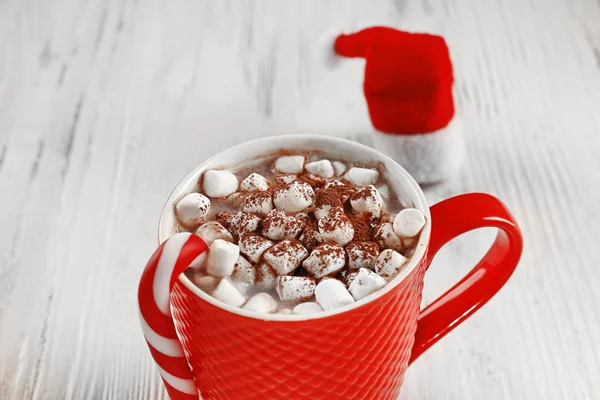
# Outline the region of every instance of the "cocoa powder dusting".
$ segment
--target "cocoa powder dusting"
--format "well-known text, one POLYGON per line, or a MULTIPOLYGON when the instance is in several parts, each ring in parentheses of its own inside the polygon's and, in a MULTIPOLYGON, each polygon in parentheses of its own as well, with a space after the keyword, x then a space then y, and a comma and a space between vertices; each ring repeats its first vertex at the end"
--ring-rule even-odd
POLYGON ((360 214, 352 213, 347 213, 348 217, 354 229, 354 233, 353 242, 360 242, 365 241, 369 242, 373 240, 372 219, 369 214, 365 213, 360 214))

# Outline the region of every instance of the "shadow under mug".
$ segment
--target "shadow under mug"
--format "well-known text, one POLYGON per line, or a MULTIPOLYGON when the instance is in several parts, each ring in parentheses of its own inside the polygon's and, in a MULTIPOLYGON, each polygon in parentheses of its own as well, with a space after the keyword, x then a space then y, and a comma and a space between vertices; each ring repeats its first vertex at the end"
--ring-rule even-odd
POLYGON ((516 267, 522 252, 522 236, 518 225, 505 206, 493 196, 481 193, 464 194, 428 207, 423 192, 406 171, 388 157, 368 147, 342 139, 315 135, 290 135, 255 140, 230 148, 203 163, 188 174, 171 194, 161 216, 159 238, 160 245, 148 263, 141 278, 138 294, 142 329, 169 395, 173 400, 220 399, 397 399, 405 370, 411 362, 482 306, 504 285, 516 267), (196 287, 182 272, 192 263, 205 256, 207 246, 198 236, 187 233, 172 234, 174 225, 173 204, 184 194, 193 190, 201 174, 207 169, 236 167, 257 161, 280 149, 317 152, 328 158, 381 163, 385 170, 385 178, 404 205, 421 209, 427 218, 414 255, 398 276, 382 289, 353 304, 334 310, 308 315, 257 314, 221 303, 196 287), (497 236, 487 254, 464 278, 424 309, 420 310, 424 275, 433 258, 443 245, 459 235, 483 227, 499 227, 497 236))

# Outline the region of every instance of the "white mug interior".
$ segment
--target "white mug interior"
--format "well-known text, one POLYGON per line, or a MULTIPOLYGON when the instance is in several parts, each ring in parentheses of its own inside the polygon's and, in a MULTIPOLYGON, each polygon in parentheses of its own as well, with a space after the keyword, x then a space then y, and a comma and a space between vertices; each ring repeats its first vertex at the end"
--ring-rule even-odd
POLYGON ((255 163, 279 150, 301 151, 316 151, 325 158, 352 162, 379 163, 383 166, 385 179, 396 196, 398 196, 402 205, 418 208, 424 213, 427 222, 421 234, 413 255, 399 274, 383 288, 359 301, 343 307, 318 313, 305 315, 283 314, 261 314, 228 305, 214 298, 200 289, 182 273, 178 280, 197 296, 214 305, 235 314, 255 319, 279 321, 295 321, 324 318, 357 308, 386 294, 402 281, 419 263, 425 254, 431 231, 431 218, 428 206, 421 188, 405 169, 385 155, 369 147, 348 140, 326 136, 308 134, 267 137, 243 143, 227 149, 203 162, 195 168, 182 179, 170 195, 162 211, 159 223, 159 243, 163 242, 174 233, 175 222, 174 203, 184 195, 194 190, 200 177, 204 171, 211 169, 234 169, 255 163))

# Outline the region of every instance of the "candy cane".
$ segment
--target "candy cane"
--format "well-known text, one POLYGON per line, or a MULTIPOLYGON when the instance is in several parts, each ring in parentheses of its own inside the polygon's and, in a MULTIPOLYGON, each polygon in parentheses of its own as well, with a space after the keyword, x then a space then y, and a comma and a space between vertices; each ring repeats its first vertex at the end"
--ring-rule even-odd
POLYGON ((199 399, 198 391, 190 368, 187 362, 180 342, 177 336, 170 309, 170 291, 181 273, 192 263, 196 264, 206 255, 207 245, 200 237, 187 233, 180 233, 173 236, 163 243, 154 253, 145 268, 139 284, 138 297, 141 327, 152 356, 157 364, 159 372, 163 380, 171 400, 195 400, 199 399))

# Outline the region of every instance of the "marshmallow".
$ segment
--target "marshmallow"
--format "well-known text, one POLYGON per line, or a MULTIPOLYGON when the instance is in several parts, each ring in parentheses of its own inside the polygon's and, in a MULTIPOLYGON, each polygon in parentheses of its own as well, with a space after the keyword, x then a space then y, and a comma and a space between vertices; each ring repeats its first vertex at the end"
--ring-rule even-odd
POLYGON ((332 208, 332 206, 328 204, 323 204, 314 208, 313 212, 317 220, 318 220, 322 219, 325 214, 332 208))
POLYGON ((312 223, 305 223, 305 226, 299 239, 303 246, 310 251, 323 242, 323 239, 315 223, 311 222, 312 223))
POLYGON ((199 193, 189 193, 176 203, 175 212, 177 219, 181 224, 183 226, 188 228, 197 226, 202 223, 210 208, 211 202, 207 197, 199 193))
POLYGON ((390 189, 389 185, 385 184, 384 184, 377 186, 377 189, 380 195, 384 198, 389 199, 390 197, 390 189))
POLYGON ((353 272, 351 273, 346 275, 345 280, 346 285, 349 286, 350 286, 352 282, 358 273, 359 272, 353 272))
POLYGON ((324 178, 332 178, 334 175, 334 168, 329 160, 321 160, 319 161, 311 162, 306 164, 305 169, 310 173, 317 176, 324 178))
POLYGON ((253 232, 258 229, 261 218, 255 214, 241 211, 236 213, 228 212, 221 212, 216 215, 216 218, 228 228, 230 232, 239 237, 240 236, 247 232, 253 232))
POLYGON ((361 268, 359 270, 349 283, 348 290, 356 301, 360 300, 365 297, 384 287, 387 283, 385 279, 369 269, 361 268))
POLYGON ((195 234, 201 237, 209 246, 217 239, 221 239, 229 242, 233 242, 233 237, 231 234, 223 225, 216 221, 209 221, 200 226, 196 231, 195 234))
POLYGON ((379 246, 373 242, 355 242, 347 245, 346 250, 348 257, 348 267, 352 270, 363 268, 373 269, 375 260, 376 260, 379 254, 379 246))
POLYGON ((335 207, 329 210, 318 222, 318 228, 324 241, 332 241, 342 246, 345 245, 353 239, 354 235, 354 229, 352 223, 345 214, 342 208, 335 207))
POLYGON ((387 222, 379 225, 374 229, 374 233, 373 238, 378 244, 380 248, 389 248, 397 251, 401 251, 403 247, 402 242, 399 236, 395 233, 391 223, 387 222))
POLYGON ((288 184, 298 179, 297 178, 295 175, 282 175, 284 176, 279 176, 275 177, 275 182, 277 185, 281 185, 288 184))
POLYGON ((312 218, 310 217, 308 213, 304 212, 300 212, 302 213, 297 213, 293 216, 305 224, 308 223, 312 222, 312 218))
POLYGON ((383 204, 383 200, 378 191, 373 185, 368 185, 353 195, 350 201, 352 207, 355 212, 360 213, 368 213, 372 214, 375 218, 379 218, 381 210, 383 204))
POLYGON ((356 167, 352 167, 344 176, 344 178, 356 186, 361 187, 374 184, 378 180, 379 172, 373 169, 362 168, 356 167))
POLYGON ((240 185, 240 189, 245 192, 262 191, 268 190, 269 186, 268 180, 263 176, 256 173, 252 173, 243 180, 240 185))
POLYGON ((221 280, 212 293, 213 297, 229 305, 236 307, 241 307, 246 301, 245 297, 236 288, 228 279, 221 279, 221 280))
POLYGON ((393 229, 400 237, 411 238, 419 234, 425 225, 426 221, 422 212, 415 208, 405 208, 396 215, 393 224, 393 229))
POLYGON ((285 275, 290 273, 300 266, 301 262, 308 256, 308 252, 298 240, 293 239, 291 240, 284 240, 264 252, 263 259, 267 263, 280 275, 285 275))
POLYGON ((220 278, 215 277, 208 275, 201 276, 200 274, 193 274, 190 278, 194 284, 207 293, 211 293, 215 288, 219 282, 220 278))
POLYGON ((314 302, 306 302, 297 305, 294 307, 293 312, 294 314, 303 315, 316 313, 324 311, 323 310, 319 304, 314 302))
POLYGON ((293 312, 294 311, 288 308, 283 308, 277 312, 277 314, 288 315, 292 314, 293 312))
POLYGON ((318 303, 325 311, 345 306, 354 302, 352 295, 348 291, 343 283, 336 279, 327 278, 321 281, 315 288, 315 296, 318 303))
POLYGON ((338 180, 330 180, 332 181, 328 181, 325 186, 326 189, 331 188, 339 188, 347 186, 347 185, 342 182, 338 180))
POLYGON ((252 233, 246 233, 241 236, 239 243, 240 252, 247 256, 250 261, 257 263, 262 255, 266 250, 274 245, 274 243, 267 239, 266 239, 259 235, 252 233))
POLYGON ((234 174, 228 171, 211 170, 204 172, 202 186, 205 194, 210 197, 217 198, 226 197, 237 191, 238 185, 238 179, 234 174))
POLYGON ((249 299, 247 303, 242 307, 245 310, 252 311, 260 313, 271 313, 275 311, 278 307, 278 303, 273 297, 266 293, 257 293, 249 299))
POLYGON ((383 278, 388 281, 392 280, 400 271, 406 263, 408 259, 396 251, 391 249, 387 249, 382 251, 375 262, 375 271, 383 278))
POLYGON ((230 276, 233 272, 236 261, 237 262, 239 254, 239 247, 236 245, 221 239, 216 239, 210 246, 207 263, 207 272, 211 275, 219 277, 223 277, 230 276))
POLYGON ((321 278, 335 273, 344 267, 345 263, 345 256, 344 249, 339 246, 327 243, 324 243, 314 248, 312 252, 306 260, 302 264, 305 269, 316 278, 321 278))
POLYGON ((245 284, 251 285, 254 284, 255 278, 255 270, 252 264, 240 255, 237 260, 234 266, 234 271, 232 276, 240 281, 245 284))
POLYGON ((277 210, 273 210, 264 218, 262 230, 263 234, 270 239, 274 240, 293 239, 299 235, 304 224, 298 219, 293 216, 289 215, 282 211, 277 210))
POLYGON ((238 192, 236 192, 226 197, 225 201, 228 205, 234 208, 239 208, 247 196, 246 193, 238 192))
POLYGON ((326 189, 334 189, 339 194, 339 198, 342 203, 345 203, 351 196, 355 191, 353 188, 338 180, 333 180, 326 183, 324 187, 326 189))
POLYGON ((345 164, 338 161, 334 161, 332 164, 332 165, 334 169, 336 177, 337 176, 341 176, 346 170, 346 166, 345 164))
POLYGON ((280 173, 291 174, 296 174, 302 172, 304 166, 305 158, 304 156, 282 156, 277 159, 275 163, 275 170, 280 173))
POLYGON ((312 187, 308 183, 299 181, 294 181, 275 191, 273 195, 273 200, 276 208, 283 211, 292 213, 302 211, 312 205, 315 195, 312 187))
POLYGON ((259 215, 264 216, 274 209, 272 197, 270 193, 263 191, 258 191, 247 196, 243 202, 241 207, 244 212, 255 213, 259 215))
POLYGON ((277 275, 272 267, 265 263, 261 263, 256 266, 255 285, 260 288, 267 290, 271 289, 275 287, 277 282, 277 275))
POLYGON ((282 301, 307 299, 313 296, 316 285, 314 279, 308 277, 294 276, 279 276, 276 290, 279 296, 282 301))
POLYGON ((318 220, 322 218, 331 208, 336 207, 341 208, 343 205, 341 199, 341 194, 336 191, 335 188, 326 188, 322 189, 317 189, 315 192, 315 200, 314 204, 315 206, 313 212, 315 216, 318 220))

